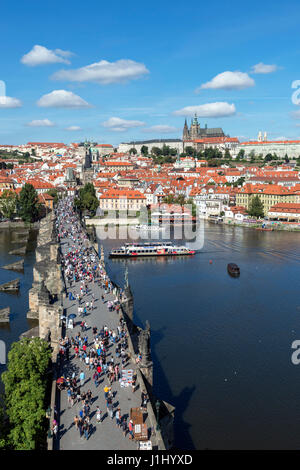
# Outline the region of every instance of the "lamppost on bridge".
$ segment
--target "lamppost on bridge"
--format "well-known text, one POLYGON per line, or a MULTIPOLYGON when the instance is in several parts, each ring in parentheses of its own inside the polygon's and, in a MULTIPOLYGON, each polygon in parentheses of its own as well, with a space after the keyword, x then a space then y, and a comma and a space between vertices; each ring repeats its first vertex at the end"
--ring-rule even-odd
POLYGON ((160 401, 158 399, 155 404, 157 416, 157 420, 156 431, 160 431, 159 416, 160 405, 160 401))
POLYGON ((47 436, 48 436, 48 439, 51 439, 52 435, 51 430, 51 425, 50 421, 51 415, 51 411, 52 411, 50 406, 49 406, 46 411, 46 418, 49 419, 49 424, 47 436))

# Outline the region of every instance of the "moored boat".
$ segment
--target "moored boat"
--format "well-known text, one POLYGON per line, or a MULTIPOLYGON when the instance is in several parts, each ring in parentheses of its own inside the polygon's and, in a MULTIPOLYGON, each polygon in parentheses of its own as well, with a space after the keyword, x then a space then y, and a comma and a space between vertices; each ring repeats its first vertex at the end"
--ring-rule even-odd
POLYGON ((136 231, 137 230, 144 231, 152 231, 156 232, 164 229, 165 228, 158 225, 141 225, 139 224, 135 226, 136 231))
POLYGON ((227 266, 228 273, 232 276, 236 277, 240 275, 240 268, 234 263, 229 263, 227 266))

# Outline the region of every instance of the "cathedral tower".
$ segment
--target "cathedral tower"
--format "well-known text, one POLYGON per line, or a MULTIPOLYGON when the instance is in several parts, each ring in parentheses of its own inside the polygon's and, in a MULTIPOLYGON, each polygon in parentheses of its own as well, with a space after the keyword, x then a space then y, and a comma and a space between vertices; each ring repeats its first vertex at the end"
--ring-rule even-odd
POLYGON ((185 122, 183 130, 183 141, 188 140, 189 140, 189 132, 186 119, 185 118, 185 122))
POLYGON ((195 116, 192 121, 190 129, 190 139, 193 140, 199 138, 200 132, 200 125, 198 122, 197 115, 195 112, 195 116))

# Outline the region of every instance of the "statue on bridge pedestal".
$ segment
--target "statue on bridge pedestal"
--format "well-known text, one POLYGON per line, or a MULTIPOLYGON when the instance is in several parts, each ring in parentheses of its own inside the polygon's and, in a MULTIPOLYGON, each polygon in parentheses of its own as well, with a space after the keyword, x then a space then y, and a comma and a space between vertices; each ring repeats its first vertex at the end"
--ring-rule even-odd
POLYGON ((128 267, 126 266, 124 277, 125 282, 124 289, 128 288, 129 287, 128 272, 128 267))
POLYGON ((139 335, 138 344, 139 351, 142 357, 142 363, 145 364, 149 362, 151 362, 151 357, 150 336, 150 325, 147 319, 146 324, 146 328, 144 329, 140 329, 139 335))

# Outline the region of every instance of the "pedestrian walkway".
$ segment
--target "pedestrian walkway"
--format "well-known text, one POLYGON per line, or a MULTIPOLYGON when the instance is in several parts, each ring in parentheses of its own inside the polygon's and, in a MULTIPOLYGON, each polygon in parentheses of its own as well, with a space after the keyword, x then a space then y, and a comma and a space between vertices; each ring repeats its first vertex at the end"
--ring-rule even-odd
MULTIPOLYGON (((92 396, 89 414, 90 424, 87 438, 80 434, 74 423, 74 417, 79 415, 83 402, 75 400, 73 406, 68 396, 66 389, 61 391, 60 408, 58 412, 59 429, 55 447, 61 450, 133 450, 138 448, 138 443, 129 439, 129 432, 125 437, 122 431, 116 424, 115 413, 119 407, 121 416, 129 425, 130 409, 141 406, 141 390, 132 391, 132 386, 122 388, 118 380, 109 383, 108 375, 102 372, 98 386, 94 383, 93 376, 95 369, 89 370, 83 360, 76 358, 74 348, 70 347, 69 361, 64 353, 61 372, 65 379, 75 373, 78 387, 81 370, 85 375, 84 385, 80 387, 80 393, 91 390, 92 396), (111 386, 113 418, 109 416, 104 395, 104 386, 111 386), (97 406, 102 412, 102 422, 97 422, 96 415, 97 406)), ((119 313, 115 310, 109 311, 108 307, 115 299, 111 291, 103 288, 103 284, 96 279, 88 282, 88 292, 83 294, 81 302, 82 306, 94 299, 94 308, 83 317, 78 317, 78 301, 75 296, 80 294, 80 288, 83 284, 83 280, 74 281, 73 273, 65 277, 66 281, 67 295, 63 303, 68 318, 70 314, 75 314, 74 327, 66 330, 66 335, 70 340, 81 333, 81 337, 88 336, 88 349, 92 348, 94 344, 93 328, 97 327, 98 332, 105 326, 110 330, 116 332, 120 326, 119 313), (87 324, 87 330, 82 332, 80 324, 84 320, 87 324)), ((68 254, 73 253, 77 250, 82 253, 88 244, 83 230, 75 217, 66 215, 66 211, 70 211, 70 203, 66 206, 61 203, 58 214, 58 230, 61 230, 60 236, 61 250, 65 260, 68 254)), ((122 369, 121 358, 116 357, 116 343, 110 342, 106 349, 106 357, 107 363, 114 360, 114 365, 118 364, 121 375, 122 369)), ((131 360, 123 365, 126 370, 135 368, 135 362, 131 360)), ((99 265, 99 259, 93 251, 92 257, 99 265)), ((147 419, 146 424, 150 426, 147 419)))

